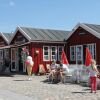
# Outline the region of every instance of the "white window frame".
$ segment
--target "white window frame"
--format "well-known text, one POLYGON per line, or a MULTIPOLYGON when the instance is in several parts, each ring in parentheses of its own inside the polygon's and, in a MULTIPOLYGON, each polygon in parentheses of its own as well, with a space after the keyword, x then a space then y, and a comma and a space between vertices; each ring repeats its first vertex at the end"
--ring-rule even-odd
POLYGON ((50 46, 43 46, 43 61, 50 61, 50 46), (45 53, 44 48, 47 47, 48 49, 48 56, 47 54, 48 58, 49 59, 45 59, 46 54, 45 56, 44 53, 45 55, 44 51, 45 53))
POLYGON ((52 61, 55 59, 56 61, 57 59, 57 50, 57 46, 51 46, 51 62, 52 61), (54 51, 53 51, 52 50, 53 47, 54 49, 55 47, 55 53, 56 55, 53 55, 52 54, 54 51), (53 60, 53 56, 55 56, 55 57, 53 60))
POLYGON ((64 51, 64 46, 58 46, 58 61, 61 61, 61 57, 60 52, 62 54, 63 49, 64 51), (59 48, 62 48, 62 51, 59 50, 59 48))
POLYGON ((83 46, 81 45, 76 45, 76 58, 77 62, 80 61, 82 61, 83 64, 83 46), (77 48, 80 47, 81 47, 81 52, 80 53, 82 54, 78 55, 78 53, 77 48), (78 60, 78 56, 80 56, 80 58, 78 60))
POLYGON ((75 61, 76 53, 76 49, 75 48, 77 47, 73 46, 70 46, 70 61, 75 61), (72 55, 72 48, 74 48, 74 49, 73 53, 74 51, 74 55, 72 55))
POLYGON ((94 43, 90 44, 87 44, 87 46, 89 49, 91 53, 93 59, 96 59, 96 44, 94 43))

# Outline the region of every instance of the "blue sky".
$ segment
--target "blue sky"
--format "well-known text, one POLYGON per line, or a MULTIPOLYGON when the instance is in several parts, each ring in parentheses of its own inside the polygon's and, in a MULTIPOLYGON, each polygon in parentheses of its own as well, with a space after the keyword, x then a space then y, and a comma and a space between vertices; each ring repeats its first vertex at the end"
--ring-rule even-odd
POLYGON ((16 27, 18 26, 22 26, 38 28, 50 29, 67 30, 71 30, 76 24, 80 22, 83 23, 87 23, 100 24, 100 0, 0 0, 0 31, 3 32, 10 32, 15 31, 16 27))

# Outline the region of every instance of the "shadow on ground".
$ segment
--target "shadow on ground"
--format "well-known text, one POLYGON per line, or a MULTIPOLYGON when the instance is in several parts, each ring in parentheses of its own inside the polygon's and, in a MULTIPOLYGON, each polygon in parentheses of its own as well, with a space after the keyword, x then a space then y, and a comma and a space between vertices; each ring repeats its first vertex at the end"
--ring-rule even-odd
POLYGON ((14 74, 8 73, 0 73, 0 77, 13 77, 14 74))
POLYGON ((10 73, 4 72, 0 72, 0 77, 14 77, 14 75, 26 75, 26 73, 18 72, 8 72, 10 73))
POLYGON ((30 80, 25 80, 19 79, 21 80, 12 80, 15 81, 32 81, 30 80))
POLYGON ((78 91, 80 92, 71 92, 74 94, 84 94, 88 92, 80 91, 82 92, 78 91))
POLYGON ((49 84, 58 84, 60 82, 54 81, 50 81, 47 79, 46 79, 42 81, 41 82, 49 84))

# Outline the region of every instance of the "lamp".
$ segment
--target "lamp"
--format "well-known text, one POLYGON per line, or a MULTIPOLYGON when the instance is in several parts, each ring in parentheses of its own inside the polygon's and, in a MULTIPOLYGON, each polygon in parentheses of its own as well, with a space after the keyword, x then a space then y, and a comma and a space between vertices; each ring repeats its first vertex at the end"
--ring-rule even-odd
POLYGON ((39 54, 39 50, 36 50, 35 53, 38 54, 39 54))

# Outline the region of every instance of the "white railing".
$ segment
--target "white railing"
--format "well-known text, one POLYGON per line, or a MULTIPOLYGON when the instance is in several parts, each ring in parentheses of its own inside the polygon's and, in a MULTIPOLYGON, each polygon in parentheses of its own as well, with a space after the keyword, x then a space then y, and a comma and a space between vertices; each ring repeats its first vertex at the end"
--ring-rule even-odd
POLYGON ((89 73, 87 69, 84 65, 75 65, 77 64, 73 65, 70 64, 69 66, 69 70, 72 75, 71 78, 72 81, 81 82, 88 82, 89 77, 89 73))

